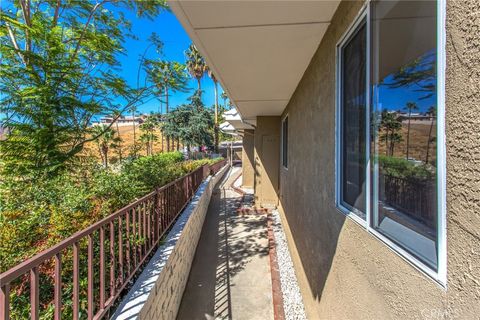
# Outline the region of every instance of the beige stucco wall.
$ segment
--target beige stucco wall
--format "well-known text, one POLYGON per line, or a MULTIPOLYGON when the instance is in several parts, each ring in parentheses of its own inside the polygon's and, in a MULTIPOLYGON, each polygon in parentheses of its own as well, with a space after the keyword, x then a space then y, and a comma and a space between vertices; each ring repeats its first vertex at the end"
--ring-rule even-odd
POLYGON ((280 138, 280 117, 276 116, 262 116, 257 118, 257 124, 254 137, 254 162, 255 178, 254 182, 255 194, 255 204, 261 206, 269 207, 278 205, 279 168, 280 138))
POLYGON ((310 319, 479 319, 480 313, 480 78, 480 1, 448 1, 447 8, 446 136, 447 144, 447 211, 448 281, 446 290, 411 265, 363 228, 335 209, 335 45, 359 11, 362 2, 342 2, 339 7, 326 34, 296 90, 285 112, 289 114, 289 170, 280 169, 280 206, 305 304, 310 319))
POLYGON ((242 186, 249 188, 253 188, 254 184, 254 130, 245 130, 244 132, 242 148, 242 186))

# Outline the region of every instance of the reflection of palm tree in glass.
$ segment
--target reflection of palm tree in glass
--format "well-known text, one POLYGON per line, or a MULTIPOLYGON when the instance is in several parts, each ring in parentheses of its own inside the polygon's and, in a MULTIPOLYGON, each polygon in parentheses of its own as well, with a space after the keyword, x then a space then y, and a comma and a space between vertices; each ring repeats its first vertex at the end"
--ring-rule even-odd
POLYGON ((431 134, 432 136, 433 127, 435 122, 436 116, 436 108, 435 106, 431 106, 428 110, 427 113, 431 118, 431 123, 429 131, 429 134, 427 142, 427 146, 425 163, 428 164, 429 158, 429 154, 430 146, 431 142, 435 141, 435 138, 432 139, 431 134))
POLYGON ((407 138, 406 151, 406 155, 407 161, 409 158, 409 150, 410 136, 410 132, 411 116, 412 110, 418 110, 418 107, 416 103, 414 102, 407 102, 405 109, 409 110, 408 111, 408 119, 407 138))
POLYGON ((379 138, 383 141, 385 141, 386 151, 386 155, 393 156, 394 152, 394 147, 396 143, 403 141, 402 136, 397 132, 401 130, 401 123, 395 115, 394 113, 391 113, 384 110, 381 116, 381 125, 385 133, 379 138))

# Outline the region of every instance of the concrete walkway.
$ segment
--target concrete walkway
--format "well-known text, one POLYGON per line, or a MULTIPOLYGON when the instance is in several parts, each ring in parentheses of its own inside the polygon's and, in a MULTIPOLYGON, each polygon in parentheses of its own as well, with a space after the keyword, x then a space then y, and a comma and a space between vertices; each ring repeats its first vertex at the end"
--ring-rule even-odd
POLYGON ((246 320, 259 319, 266 320, 273 319, 272 286, 270 270, 267 231, 267 215, 253 215, 239 216, 236 211, 242 203, 242 196, 233 190, 231 186, 240 171, 240 167, 235 167, 227 173, 224 179, 216 188, 213 193, 185 291, 177 318, 181 320, 210 319, 231 319, 246 320))

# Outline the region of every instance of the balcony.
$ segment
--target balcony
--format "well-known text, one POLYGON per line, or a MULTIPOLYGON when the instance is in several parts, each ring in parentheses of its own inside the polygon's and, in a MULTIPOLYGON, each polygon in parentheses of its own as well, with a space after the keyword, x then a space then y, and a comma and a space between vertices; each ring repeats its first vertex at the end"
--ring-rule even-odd
MULTIPOLYGON (((12 288, 17 288, 19 282, 27 283, 31 319, 67 318, 78 319, 206 319, 221 318, 248 319, 281 319, 285 317, 279 270, 275 250, 273 221, 275 214, 252 206, 253 197, 249 190, 241 187, 241 167, 230 167, 223 161, 210 167, 205 166, 151 193, 82 231, 0 275, 1 320, 12 318, 10 312, 19 299, 12 300, 12 288), (46 264, 53 264, 54 275, 44 273, 46 264), (46 305, 45 298, 52 297, 46 305)), ((299 297, 299 288, 294 287, 299 297)))

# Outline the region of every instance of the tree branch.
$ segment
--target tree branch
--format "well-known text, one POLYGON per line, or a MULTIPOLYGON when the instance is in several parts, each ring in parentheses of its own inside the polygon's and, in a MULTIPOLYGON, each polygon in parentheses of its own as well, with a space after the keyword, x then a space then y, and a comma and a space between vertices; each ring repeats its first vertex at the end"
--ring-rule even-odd
POLYGON ((15 34, 14 34, 12 29, 9 23, 7 22, 5 22, 6 27, 8 32, 9 37, 17 53, 17 54, 24 64, 26 67, 27 63, 25 59, 25 58, 21 52, 21 51, 16 40, 15 34))
MULTIPOLYGON (((20 5, 22 9, 22 13, 25 23, 29 28, 31 27, 30 10, 30 0, 20 0, 20 5)), ((25 51, 30 51, 31 49, 31 41, 28 28, 26 28, 25 31, 25 51)))
POLYGON ((55 27, 57 24, 59 16, 60 8, 61 4, 61 0, 57 0, 57 4, 55 8, 53 20, 53 26, 55 27))
POLYGON ((80 48, 81 42, 82 42, 88 27, 97 9, 101 6, 107 2, 107 0, 103 0, 103 1, 96 4, 95 5, 90 13, 90 14, 84 26, 83 30, 77 43, 74 51, 72 55, 71 61, 75 60, 76 57, 80 48))

